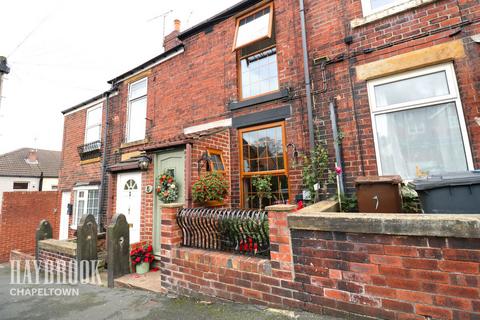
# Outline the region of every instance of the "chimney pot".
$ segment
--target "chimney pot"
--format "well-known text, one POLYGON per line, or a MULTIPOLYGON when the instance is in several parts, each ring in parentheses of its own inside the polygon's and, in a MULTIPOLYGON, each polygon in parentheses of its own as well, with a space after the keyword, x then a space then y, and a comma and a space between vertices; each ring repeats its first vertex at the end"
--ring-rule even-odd
POLYGON ((36 149, 31 149, 28 154, 27 161, 29 163, 33 164, 38 162, 38 158, 37 151, 36 149))
POLYGON ((175 19, 174 22, 174 30, 180 32, 181 26, 181 21, 179 19, 175 19))

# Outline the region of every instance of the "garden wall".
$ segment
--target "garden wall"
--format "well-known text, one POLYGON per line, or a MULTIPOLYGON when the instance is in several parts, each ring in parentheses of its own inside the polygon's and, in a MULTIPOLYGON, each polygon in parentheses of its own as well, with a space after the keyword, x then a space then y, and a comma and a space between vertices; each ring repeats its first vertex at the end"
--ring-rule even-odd
POLYGON ((35 233, 40 221, 44 219, 50 221, 53 228, 53 236, 58 237, 59 213, 56 212, 57 202, 57 191, 49 191, 45 192, 4 192, 2 206, 0 213, 0 263, 9 260, 10 251, 15 249, 25 253, 33 253, 35 248, 35 233))
POLYGON ((293 206, 269 206, 271 260, 180 247, 181 233, 175 221, 176 209, 173 205, 162 209, 162 284, 168 291, 190 295, 203 295, 241 302, 287 308, 302 309, 318 313, 340 316, 352 316, 359 320, 362 316, 389 319, 476 319, 480 316, 480 217, 476 215, 465 216, 445 215, 357 215, 334 213, 292 213, 293 206))

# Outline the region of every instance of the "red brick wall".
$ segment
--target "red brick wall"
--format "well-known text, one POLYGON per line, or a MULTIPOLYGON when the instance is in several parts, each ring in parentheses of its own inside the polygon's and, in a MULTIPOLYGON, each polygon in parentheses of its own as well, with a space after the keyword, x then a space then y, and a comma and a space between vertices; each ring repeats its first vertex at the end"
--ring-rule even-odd
POLYGON ((480 315, 480 239, 402 236, 293 230, 292 237, 296 276, 296 281, 301 282, 305 288, 313 288, 318 292, 307 292, 308 299, 322 301, 323 305, 336 309, 388 319, 423 319, 427 316, 434 319, 477 319, 480 315))
POLYGON ((18 250, 27 253, 33 253, 35 249, 35 232, 41 220, 45 219, 49 221, 53 229, 53 238, 58 237, 59 221, 59 211, 55 212, 57 207, 57 199, 58 193, 53 191, 45 192, 5 192, 3 195, 2 209, 0 213, 0 262, 7 261, 11 250, 18 250))
POLYGON ((460 1, 450 0, 441 0, 399 13, 352 29, 349 23, 354 19, 362 17, 361 1, 327 1, 307 0, 306 5, 306 17, 310 59, 328 57, 332 62, 342 54, 346 59, 327 65, 326 72, 327 91, 323 92, 323 76, 320 66, 311 66, 313 84, 317 91, 314 92, 316 121, 323 135, 322 139, 329 139, 331 153, 333 158, 332 142, 328 105, 331 100, 335 101, 337 107, 339 131, 343 133, 342 148, 344 160, 344 171, 349 191, 353 190, 355 177, 363 175, 378 175, 366 82, 357 80, 354 67, 362 64, 383 59, 457 39, 464 39, 467 57, 453 61, 455 69, 469 135, 475 166, 480 167, 480 146, 479 139, 480 127, 474 122, 480 111, 477 101, 480 97, 480 80, 478 69, 480 65, 480 48, 470 40, 469 36, 480 33, 480 2, 473 0, 460 1), (379 49, 367 54, 362 53, 364 49, 376 48, 383 45, 392 45, 383 49, 379 49), (352 45, 346 45, 343 40, 347 36, 353 36, 352 45), (474 22, 460 28, 456 25, 463 20, 474 22))
POLYGON ((287 226, 288 211, 285 207, 279 211, 269 211, 271 260, 260 259, 227 253, 180 247, 182 233, 176 222, 175 208, 162 208, 162 225, 161 276, 162 286, 172 292, 190 295, 205 295, 245 303, 250 303, 285 308, 303 309, 322 314, 354 318, 360 314, 382 319, 477 319, 480 315, 480 239, 474 239, 364 234, 295 230, 290 231, 287 226))

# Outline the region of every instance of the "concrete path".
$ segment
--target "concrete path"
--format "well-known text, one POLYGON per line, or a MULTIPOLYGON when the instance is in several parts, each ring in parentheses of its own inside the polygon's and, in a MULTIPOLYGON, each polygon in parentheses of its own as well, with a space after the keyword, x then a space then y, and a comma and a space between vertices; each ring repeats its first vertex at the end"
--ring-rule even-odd
POLYGON ((180 319, 184 320, 211 319, 245 320, 256 319, 306 319, 335 320, 335 318, 316 315, 308 313, 275 310, 232 303, 209 303, 186 298, 170 297, 152 292, 135 290, 123 288, 110 289, 103 287, 91 285, 78 285, 74 286, 66 285, 10 285, 11 276, 9 267, 5 265, 0 265, 0 319, 32 319, 66 319, 70 320, 79 319, 85 320, 108 319, 180 319), (25 296, 11 295, 11 290, 28 289, 38 288, 79 288, 79 296, 25 296))

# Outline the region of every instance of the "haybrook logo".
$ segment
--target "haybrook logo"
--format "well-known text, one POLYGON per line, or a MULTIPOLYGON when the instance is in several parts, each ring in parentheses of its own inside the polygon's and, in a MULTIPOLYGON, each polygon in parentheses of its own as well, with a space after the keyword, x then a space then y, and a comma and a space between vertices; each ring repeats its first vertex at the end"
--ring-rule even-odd
POLYGON ((10 260, 11 270, 11 278, 10 285, 34 285, 34 288, 12 288, 9 294, 19 296, 78 296, 79 292, 79 288, 50 288, 44 286, 48 285, 66 285, 89 284, 103 285, 98 268, 99 264, 97 260, 91 261, 81 260, 83 261, 45 260, 40 261, 36 260, 10 260))

